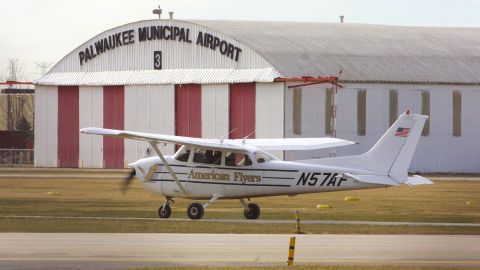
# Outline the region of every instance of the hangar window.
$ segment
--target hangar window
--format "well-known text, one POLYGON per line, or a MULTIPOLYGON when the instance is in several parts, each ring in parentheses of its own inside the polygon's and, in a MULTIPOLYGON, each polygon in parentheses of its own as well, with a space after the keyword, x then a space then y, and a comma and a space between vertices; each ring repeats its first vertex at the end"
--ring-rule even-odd
POLYGON ((397 120, 398 116, 398 91, 393 89, 389 91, 389 126, 393 125, 393 123, 397 120))
POLYGON ((358 90, 357 93, 357 131, 358 135, 363 136, 366 134, 366 90, 358 90))
MULTIPOLYGON (((423 115, 427 115, 430 116, 430 92, 426 91, 422 91, 421 95, 422 97, 422 108, 421 112, 423 115)), ((429 126, 430 121, 427 120, 422 131, 422 136, 428 136, 429 134, 429 130, 430 124, 429 126)))
POLYGON ((301 135, 302 129, 302 89, 300 88, 294 88, 293 91, 293 133, 296 135, 301 135))
POLYGON ((461 93, 458 91, 454 91, 453 94, 453 136, 457 137, 461 136, 461 122, 462 98, 461 93))
POLYGON ((325 91, 326 96, 325 97, 325 134, 330 135, 332 134, 332 108, 333 102, 332 98, 333 98, 332 94, 333 90, 332 88, 327 88, 325 91))

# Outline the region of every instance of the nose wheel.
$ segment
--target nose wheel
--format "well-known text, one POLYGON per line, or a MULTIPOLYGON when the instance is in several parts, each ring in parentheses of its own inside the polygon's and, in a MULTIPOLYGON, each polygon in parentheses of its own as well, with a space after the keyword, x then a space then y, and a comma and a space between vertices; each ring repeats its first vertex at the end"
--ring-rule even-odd
POLYGON ((158 214, 160 218, 168 218, 170 217, 172 212, 171 208, 167 203, 166 205, 162 205, 158 210, 158 214))
POLYGON ((167 198, 163 205, 160 206, 158 210, 158 214, 160 218, 169 218, 171 215, 172 211, 170 206, 170 202, 171 203, 175 202, 170 198, 167 198))

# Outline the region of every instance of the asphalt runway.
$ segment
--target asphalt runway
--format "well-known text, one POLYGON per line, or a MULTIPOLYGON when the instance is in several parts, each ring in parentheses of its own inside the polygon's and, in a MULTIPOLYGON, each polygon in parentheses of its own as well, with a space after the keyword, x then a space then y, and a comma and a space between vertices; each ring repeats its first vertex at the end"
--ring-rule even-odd
MULTIPOLYGON (((156 234, 52 233, 0 233, 0 269, 123 269, 131 267, 208 265, 213 266, 276 265, 285 265, 288 253, 289 235, 221 234, 156 234)), ((480 268, 480 236, 438 235, 296 235, 295 263, 324 264, 373 264, 474 266, 480 268)))

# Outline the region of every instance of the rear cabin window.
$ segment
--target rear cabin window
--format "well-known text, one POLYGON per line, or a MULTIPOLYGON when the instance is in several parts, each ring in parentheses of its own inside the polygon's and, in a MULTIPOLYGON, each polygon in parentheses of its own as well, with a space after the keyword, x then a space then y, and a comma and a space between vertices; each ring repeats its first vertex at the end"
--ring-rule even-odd
POLYGON ((248 166, 252 165, 252 162, 248 155, 242 153, 234 152, 227 152, 225 156, 225 166, 248 166))
POLYGON ((221 151, 217 151, 206 149, 197 148, 194 153, 193 162, 198 163, 220 165, 221 163, 222 152, 221 151))

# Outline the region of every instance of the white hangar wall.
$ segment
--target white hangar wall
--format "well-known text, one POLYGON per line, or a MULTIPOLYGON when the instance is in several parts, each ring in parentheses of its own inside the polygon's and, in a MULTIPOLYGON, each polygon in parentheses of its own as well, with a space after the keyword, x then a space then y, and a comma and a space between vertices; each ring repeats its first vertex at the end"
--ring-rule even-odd
MULTIPOLYGON (((106 167, 110 159, 121 160, 114 167, 123 168, 129 163, 155 154, 148 143, 131 140, 122 140, 123 147, 116 147, 117 151, 122 150, 120 156, 105 153, 105 137, 80 133, 78 138, 66 138, 68 146, 59 147, 59 138, 65 137, 63 130, 67 129, 77 134, 82 127, 105 127, 105 109, 111 101, 105 100, 105 87, 99 86, 84 86, 76 87, 78 95, 78 112, 67 112, 68 116, 67 122, 78 122, 77 126, 59 126, 59 92, 65 90, 55 86, 37 86, 35 99, 37 111, 35 117, 36 128, 35 133, 36 144, 35 149, 35 167, 61 167, 102 168, 106 167), (66 154, 68 163, 64 162, 66 154)), ((176 85, 128 85, 122 86, 124 98, 122 106, 124 110, 118 110, 114 113, 124 112, 114 117, 122 121, 121 126, 126 130, 176 135, 176 85)), ((250 108, 254 109, 255 113, 252 118, 245 119, 243 124, 254 128, 256 138, 283 138, 284 128, 283 122, 284 110, 284 83, 257 83, 252 85, 254 93, 250 108)), ((231 128, 231 109, 230 84, 204 84, 198 86, 201 93, 201 100, 194 100, 201 108, 201 116, 199 125, 201 129, 200 136, 204 138, 219 138, 228 134, 231 128)), ((162 152, 166 154, 174 154, 174 145, 161 146, 162 152)), ((283 158, 283 152, 275 152, 276 157, 283 158)))
MULTIPOLYGON (((397 94, 398 115, 408 109, 413 113, 422 113, 422 93, 429 93, 429 133, 421 138, 410 168, 411 172, 451 172, 478 173, 480 166, 480 145, 478 141, 480 134, 480 109, 478 105, 480 101, 480 88, 476 86, 450 85, 418 85, 396 84, 357 84, 345 83, 337 96, 337 137, 358 142, 358 145, 336 148, 337 156, 357 154, 363 153, 370 149, 389 127, 390 115, 390 91, 395 90, 397 94), (366 100, 365 135, 359 135, 358 124, 358 91, 366 91, 366 100), (459 93, 461 98, 461 109, 454 112, 453 97, 454 93, 459 93), (454 120, 454 114, 460 112, 460 136, 454 136, 454 125, 459 125, 454 120)), ((326 90, 329 86, 324 85, 306 86, 301 91, 301 102, 295 103, 294 90, 285 88, 285 137, 296 137, 329 136, 325 130, 325 114, 326 90), (301 120, 301 132, 295 129, 295 117, 301 120), (301 117, 298 116, 298 107, 301 103, 301 117)), ((303 159, 315 157, 329 157, 329 150, 294 152, 288 152, 284 155, 287 160, 303 159)))

